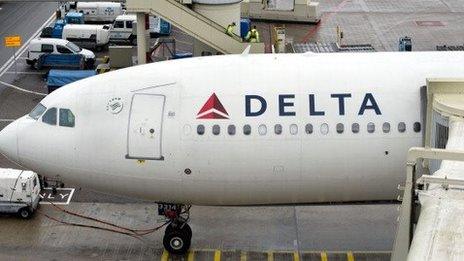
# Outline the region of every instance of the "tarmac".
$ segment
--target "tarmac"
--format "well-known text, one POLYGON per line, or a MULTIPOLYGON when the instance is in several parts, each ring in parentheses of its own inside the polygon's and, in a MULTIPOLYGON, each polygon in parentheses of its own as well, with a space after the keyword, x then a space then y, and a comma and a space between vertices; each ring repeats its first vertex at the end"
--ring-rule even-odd
MULTIPOLYGON (((164 252, 161 239, 164 231, 151 233, 140 239, 105 231, 65 225, 47 218, 44 214, 60 220, 90 224, 88 220, 84 220, 64 214, 51 205, 42 205, 39 212, 30 220, 21 220, 13 216, 0 216, 0 260, 57 260, 65 258, 72 260, 275 260, 388 260, 395 235, 399 205, 395 203, 374 203, 368 204, 253 207, 211 207, 193 206, 191 214, 191 226, 193 231, 192 250, 187 256, 173 257, 164 252)), ((287 38, 296 43, 317 42, 330 43, 336 41, 335 26, 340 25, 344 33, 343 44, 370 44, 378 51, 397 51, 399 37, 410 36, 413 40, 413 51, 434 51, 437 45, 462 45, 464 37, 464 3, 458 0, 402 1, 376 0, 327 0, 320 3, 323 21, 318 25, 270 23, 256 23, 268 50, 270 50, 272 27, 284 25, 287 31, 287 38)), ((104 194, 66 184, 76 190, 69 204, 59 205, 66 209, 133 228, 150 228, 162 223, 156 213, 156 205, 150 202, 104 194)), ((0 48, 0 129, 11 120, 27 114, 43 97, 6 87, 2 82, 40 93, 46 93, 45 70, 37 71, 28 67, 25 62, 26 53, 19 54, 16 64, 8 63, 12 51, 0 48)), ((0 3, 0 36, 20 33, 25 43, 52 14, 57 5, 48 3, 0 3), (20 14, 34 12, 32 17, 26 19, 20 14)), ((172 37, 176 38, 178 51, 192 51, 191 37, 174 28, 172 37)), ((20 167, 0 156, 0 167, 20 167)))

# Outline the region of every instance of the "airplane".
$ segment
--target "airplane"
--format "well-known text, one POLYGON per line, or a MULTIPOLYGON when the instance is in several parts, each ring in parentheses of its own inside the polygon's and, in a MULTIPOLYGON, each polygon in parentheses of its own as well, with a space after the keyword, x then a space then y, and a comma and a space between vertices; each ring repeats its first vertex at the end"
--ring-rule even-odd
POLYGON ((426 84, 426 78, 464 76, 464 52, 381 52, 376 53, 284 54, 249 54, 190 58, 136 66, 99 75, 64 86, 45 97, 31 112, 8 125, 0 133, 0 152, 19 165, 43 175, 98 191, 145 199, 165 204, 162 212, 170 221, 163 238, 163 244, 170 253, 184 254, 190 247, 192 232, 187 222, 189 205, 233 206, 393 200, 398 196, 397 186, 405 180, 406 155, 409 148, 423 145, 424 116, 421 90, 426 84))

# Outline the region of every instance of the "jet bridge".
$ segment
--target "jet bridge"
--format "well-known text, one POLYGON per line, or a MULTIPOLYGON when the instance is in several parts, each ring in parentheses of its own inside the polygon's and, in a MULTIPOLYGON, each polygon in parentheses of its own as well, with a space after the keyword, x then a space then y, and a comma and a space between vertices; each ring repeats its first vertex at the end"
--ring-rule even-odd
POLYGON ((241 53, 251 44, 250 53, 264 53, 265 48, 264 43, 250 43, 242 41, 241 37, 237 35, 231 36, 225 33, 226 28, 206 16, 192 10, 189 6, 175 0, 127 0, 126 4, 128 12, 133 13, 147 13, 159 16, 168 21, 172 24, 206 45, 216 50, 220 53, 227 54, 237 54, 241 53))
POLYGON ((402 198, 398 228, 392 256, 392 261, 409 260, 464 260, 464 227, 462 219, 464 212, 464 78, 462 79, 427 79, 427 105, 426 110, 425 147, 419 148, 411 148, 408 153, 406 172, 406 181, 404 185, 398 187, 404 191, 402 198))

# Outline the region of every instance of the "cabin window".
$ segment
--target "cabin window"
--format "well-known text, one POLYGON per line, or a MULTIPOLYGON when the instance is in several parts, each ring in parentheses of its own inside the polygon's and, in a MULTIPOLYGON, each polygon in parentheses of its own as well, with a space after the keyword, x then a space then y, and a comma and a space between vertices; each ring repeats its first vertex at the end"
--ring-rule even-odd
POLYGON ((75 117, 73 113, 68 109, 60 109, 59 112, 59 125, 65 127, 74 127, 75 125, 75 117))
POLYGON ((406 124, 404 122, 400 122, 398 125, 398 130, 400 133, 404 133, 406 130, 406 124))
POLYGON ((382 129, 384 133, 389 133, 390 131, 390 123, 386 122, 384 122, 382 126, 382 129))
POLYGON ((342 123, 338 123, 336 126, 336 129, 337 133, 342 134, 344 131, 344 125, 342 123))
POLYGON ((267 134, 267 128, 265 124, 261 124, 260 126, 259 124, 258 131, 259 135, 263 136, 267 134))
POLYGON ((57 121, 57 109, 55 108, 49 108, 46 113, 42 116, 42 121, 47 124, 52 125, 56 125, 57 121))
POLYGON ((324 124, 321 124, 320 130, 321 134, 326 135, 328 134, 329 130, 329 125, 326 123, 322 123, 324 124))
POLYGON ((235 135, 236 131, 236 129, 235 125, 229 125, 228 128, 228 134, 231 135, 235 135))
POLYGON ((41 47, 41 52, 50 53, 51 53, 55 50, 54 49, 53 45, 47 44, 42 44, 41 47))
POLYGON ((57 51, 60 53, 64 54, 68 54, 72 53, 72 51, 68 49, 69 48, 63 46, 57 45, 57 51))
POLYGON ((37 120, 45 111, 46 109, 47 108, 40 103, 39 102, 29 114, 29 116, 35 120, 37 120))
POLYGON ((275 134, 279 135, 282 134, 282 126, 281 124, 277 124, 274 126, 274 130, 275 134))
POLYGON ((249 124, 245 124, 247 125, 244 125, 243 129, 243 133, 246 135, 250 135, 251 133, 251 126, 249 124))
POLYGON ((220 126, 216 124, 217 125, 213 125, 212 130, 213 135, 219 135, 220 133, 220 126))
POLYGON ((205 126, 201 124, 197 126, 197 134, 199 135, 203 135, 205 132, 205 126))
POLYGON ((351 127, 353 133, 359 133, 360 129, 360 125, 357 123, 353 123, 351 127))
POLYGON ((126 21, 126 28, 133 28, 133 22, 131 21, 126 21))
POLYGON ((298 133, 298 126, 295 124, 291 124, 289 128, 290 134, 293 135, 297 135, 298 133))
POLYGON ((309 123, 307 125, 306 123, 305 130, 306 134, 312 134, 313 132, 313 125, 309 123))
POLYGON ((415 122, 413 125, 413 128, 414 132, 418 133, 419 132, 421 131, 421 124, 419 122, 415 122))
POLYGON ((375 131, 375 124, 371 122, 370 121, 367 125, 367 132, 370 133, 374 133, 375 131))
POLYGON ((124 21, 115 21, 114 26, 114 28, 124 28, 124 21))

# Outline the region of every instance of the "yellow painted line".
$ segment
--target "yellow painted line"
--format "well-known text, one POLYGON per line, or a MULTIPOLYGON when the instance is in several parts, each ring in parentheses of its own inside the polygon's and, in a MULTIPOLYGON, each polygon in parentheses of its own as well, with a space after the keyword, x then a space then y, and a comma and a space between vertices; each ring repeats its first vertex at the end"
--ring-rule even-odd
POLYGON ((194 261, 194 255, 195 251, 193 250, 191 250, 188 252, 187 261, 194 261))
POLYGON ((294 251, 293 256, 294 256, 293 260, 296 261, 300 261, 299 251, 298 253, 298 251, 294 251))
POLYGON ((347 261, 355 261, 354 256, 352 251, 348 251, 350 252, 347 252, 347 261))
POLYGON ((215 250, 214 255, 214 261, 220 261, 221 259, 221 251, 219 250, 215 250))
POLYGON ((169 258, 169 254, 167 250, 164 250, 162 255, 161 257, 161 261, 168 261, 169 258))
POLYGON ((268 251, 267 253, 267 257, 268 255, 267 261, 274 261, 274 253, 272 251, 268 251))
POLYGON ((242 251, 240 257, 240 261, 247 261, 247 252, 242 251))
POLYGON ((321 252, 321 261, 328 261, 327 253, 325 252, 321 252))

